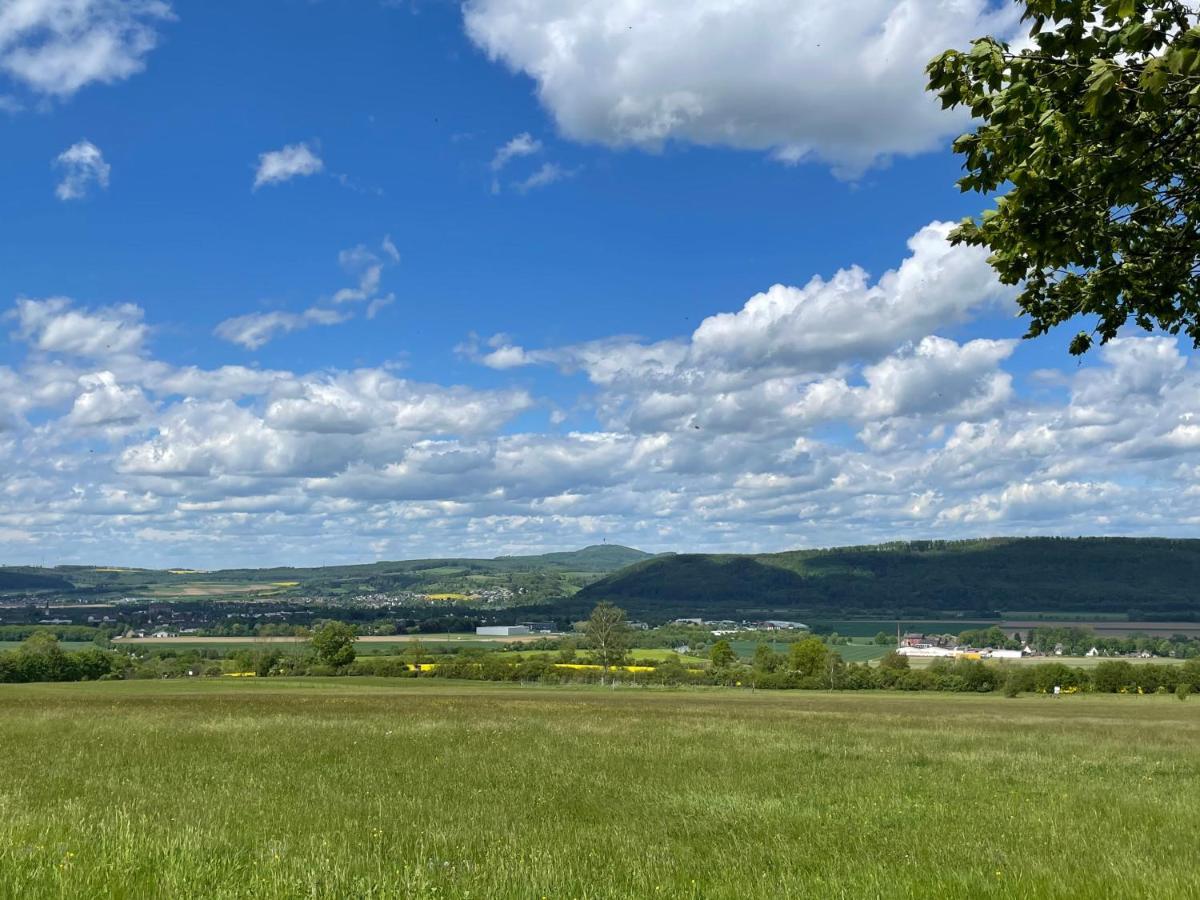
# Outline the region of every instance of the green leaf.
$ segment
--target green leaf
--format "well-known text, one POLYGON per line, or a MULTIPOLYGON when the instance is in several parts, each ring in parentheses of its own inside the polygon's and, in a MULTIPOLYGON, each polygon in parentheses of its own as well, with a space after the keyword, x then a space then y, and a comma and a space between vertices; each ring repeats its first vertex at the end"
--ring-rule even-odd
POLYGON ((1160 94, 1169 81, 1169 70, 1167 60, 1163 57, 1156 57, 1148 62, 1143 69, 1139 80, 1142 87, 1147 91, 1156 95, 1160 94))
POLYGON ((1086 92, 1084 104, 1085 109, 1093 115, 1097 115, 1104 100, 1111 92, 1118 83, 1120 75, 1120 67, 1111 60, 1095 60, 1091 67, 1091 72, 1086 81, 1086 92))

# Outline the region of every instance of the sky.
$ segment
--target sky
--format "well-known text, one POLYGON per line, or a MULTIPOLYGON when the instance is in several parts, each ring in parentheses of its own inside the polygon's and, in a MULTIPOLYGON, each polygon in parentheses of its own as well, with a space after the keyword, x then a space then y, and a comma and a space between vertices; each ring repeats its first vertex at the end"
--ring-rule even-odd
POLYGON ((1078 360, 1065 350, 1075 326, 1026 342, 1011 288, 998 284, 981 250, 948 244, 949 225, 991 201, 959 192, 951 139, 971 124, 923 91, 925 61, 982 34, 1018 37, 1017 7, 969 0, 741 0, 467 0, 283 0, 242 5, 179 0, 0 0, 0 563, 208 567, 327 564, 432 556, 482 556, 566 549, 607 541, 655 551, 765 551, 913 539, 1036 534, 1193 536, 1200 517, 1200 379, 1191 346, 1172 337, 1132 331, 1078 360))

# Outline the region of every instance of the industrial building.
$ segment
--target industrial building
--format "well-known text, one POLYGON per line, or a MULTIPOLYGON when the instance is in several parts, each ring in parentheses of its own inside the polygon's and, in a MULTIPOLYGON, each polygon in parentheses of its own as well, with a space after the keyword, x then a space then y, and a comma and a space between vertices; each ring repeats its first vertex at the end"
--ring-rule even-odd
POLYGON ((530 628, 525 625, 497 625, 493 626, 478 626, 476 629, 476 634, 482 636, 514 636, 527 635, 531 633, 530 628))

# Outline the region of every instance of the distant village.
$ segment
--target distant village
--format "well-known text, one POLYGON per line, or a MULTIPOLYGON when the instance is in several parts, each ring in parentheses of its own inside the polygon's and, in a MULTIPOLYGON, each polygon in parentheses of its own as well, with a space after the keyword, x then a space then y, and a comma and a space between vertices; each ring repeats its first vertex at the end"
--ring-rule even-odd
MULTIPOLYGON (((1019 659, 1029 657, 1065 656, 1064 644, 1058 643, 1048 652, 1036 650, 1026 643, 1019 649, 969 646, 959 643, 959 637, 951 634, 931 635, 916 633, 905 633, 900 638, 897 653, 910 658, 951 658, 974 659, 1019 659)), ((1107 654, 1092 646, 1084 655, 1089 658, 1107 654)), ((1142 658, 1151 658, 1152 654, 1148 651, 1123 654, 1142 658)))

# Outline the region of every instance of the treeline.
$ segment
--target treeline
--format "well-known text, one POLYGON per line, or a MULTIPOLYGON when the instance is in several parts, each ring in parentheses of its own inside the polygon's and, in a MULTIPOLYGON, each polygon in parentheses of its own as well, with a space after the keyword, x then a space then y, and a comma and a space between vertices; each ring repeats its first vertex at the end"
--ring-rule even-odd
POLYGON ((0 683, 59 682, 87 681, 123 677, 131 664, 129 658, 118 653, 92 648, 76 651, 66 651, 61 648, 56 637, 48 633, 38 633, 27 638, 18 650, 0 652, 0 683))
POLYGON ((23 641, 35 634, 51 634, 61 641, 76 642, 102 641, 119 631, 115 628, 103 629, 91 626, 76 625, 18 624, 13 625, 0 625, 0 642, 16 642, 23 641))
POLYGON ((1200 656, 1200 638, 1179 634, 1168 637, 1157 637, 1141 634, 1117 637, 1099 636, 1092 629, 1072 626, 1064 627, 1040 626, 1030 630, 1027 640, 1033 648, 1045 652, 1050 652, 1061 645, 1064 655, 1081 656, 1095 648, 1100 655, 1115 655, 1148 653, 1154 656, 1187 659, 1200 656))
MULTIPOLYGON (((676 659, 635 667, 635 671, 617 668, 608 673, 610 680, 629 685, 660 686, 705 685, 771 690, 869 690, 985 693, 998 692, 1011 696, 1027 693, 1053 694, 1055 687, 1068 694, 1084 692, 1146 694, 1174 694, 1184 698, 1200 688, 1200 659, 1180 665, 1134 664, 1121 660, 1103 661, 1091 670, 1057 663, 999 665, 970 660, 938 661, 923 670, 887 665, 875 667, 860 663, 844 663, 838 660, 817 670, 775 669, 755 665, 691 668, 676 659)), ((600 668, 570 668, 548 657, 533 657, 514 663, 494 654, 481 658, 459 656, 420 666, 398 658, 358 659, 341 671, 324 666, 304 667, 301 660, 290 661, 289 671, 269 674, 309 674, 414 678, 419 677, 517 683, 568 684, 596 684, 604 677, 600 668)))
POLYGON ((1051 653, 1060 649, 1066 656, 1084 656, 1094 648, 1100 656, 1115 656, 1148 654, 1152 656, 1187 659, 1200 656, 1200 638, 1182 634, 1160 637, 1137 633, 1125 636, 1100 636, 1091 628, 1076 626, 1040 626, 1030 629, 1023 638, 1018 631, 1011 636, 996 625, 985 629, 971 629, 952 635, 941 636, 959 645, 978 648, 1021 649, 1026 645, 1042 653, 1051 653))

